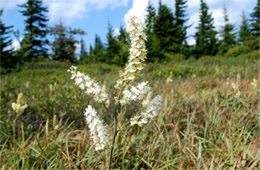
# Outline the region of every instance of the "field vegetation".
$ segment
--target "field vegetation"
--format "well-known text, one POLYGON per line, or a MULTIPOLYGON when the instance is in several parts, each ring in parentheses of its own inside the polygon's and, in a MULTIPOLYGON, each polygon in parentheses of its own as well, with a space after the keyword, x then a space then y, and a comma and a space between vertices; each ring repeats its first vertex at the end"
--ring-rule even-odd
MULTIPOLYGON (((145 79, 149 81, 154 91, 162 96, 163 100, 162 108, 157 118, 145 127, 134 127, 127 129, 120 129, 113 157, 112 168, 129 169, 154 169, 193 168, 198 169, 202 168, 221 169, 229 168, 238 169, 244 168, 255 169, 259 168, 260 154, 259 147, 260 142, 259 133, 260 129, 259 104, 259 66, 257 62, 244 56, 227 58, 221 57, 217 58, 207 57, 196 60, 173 60, 166 63, 160 63, 148 64, 138 79, 145 79)), ((1 127, 0 162, 1 168, 24 169, 34 168, 39 169, 91 169, 102 169, 107 168, 107 151, 96 152, 92 144, 83 114, 84 110, 91 101, 79 88, 74 86, 67 71, 71 64, 64 62, 43 61, 36 63, 29 63, 23 66, 22 71, 1 76, 1 127), (10 106, 16 101, 18 93, 23 93, 28 106, 22 115, 17 115, 10 106)), ((117 78, 118 73, 122 68, 101 63, 92 65, 77 65, 78 69, 101 82, 105 83, 111 90, 117 78)), ((104 117, 110 116, 101 108, 96 106, 98 112, 104 117)), ((107 128, 112 130, 112 122, 107 128)), ((132 110, 138 107, 133 105, 132 110)))
MULTIPOLYGON (((187 0, 175 0, 174 11, 160 0, 156 9, 150 2, 146 10, 145 23, 140 22, 136 16, 129 17, 128 29, 121 27, 118 35, 114 35, 114 28, 109 24, 105 43, 97 34, 94 43, 87 48, 83 38, 86 34, 85 30, 68 27, 60 23, 50 27, 47 16, 48 9, 41 0, 28 0, 23 4, 19 5, 21 14, 25 17, 25 26, 22 38, 19 31, 14 31, 12 26, 8 26, 0 19, 0 169, 196 169, 260 169, 260 162, 260 72, 260 46, 259 42, 260 32, 260 0, 256 0, 256 5, 250 12, 242 13, 242 21, 239 28, 229 20, 229 12, 226 6, 223 7, 223 24, 219 30, 215 28, 214 19, 205 0, 200 0, 199 18, 195 35, 187 35, 187 31, 191 26, 186 24, 189 18, 186 13, 187 0), (11 48, 13 34, 19 40, 20 48, 16 49, 11 48), (187 39, 194 36, 194 44, 189 44, 187 39), (79 54, 75 53, 78 45, 80 45, 79 54), (80 73, 75 72, 76 66, 80 73)), ((0 9, 0 18, 4 10, 0 9)))

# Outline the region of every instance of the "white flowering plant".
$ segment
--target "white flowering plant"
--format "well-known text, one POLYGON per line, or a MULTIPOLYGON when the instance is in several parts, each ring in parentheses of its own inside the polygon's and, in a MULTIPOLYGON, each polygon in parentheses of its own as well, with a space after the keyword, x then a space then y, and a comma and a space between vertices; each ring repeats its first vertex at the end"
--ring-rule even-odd
POLYGON ((129 17, 129 35, 131 43, 129 54, 130 52, 129 58, 124 71, 120 74, 119 78, 116 82, 115 86, 116 94, 108 95, 106 88, 90 78, 89 76, 77 70, 77 69, 74 65, 67 71, 71 73, 71 78, 82 91, 93 98, 94 102, 102 104, 102 105, 113 118, 114 131, 112 135, 109 135, 107 129, 94 108, 90 105, 86 108, 85 113, 86 122, 90 130, 91 137, 94 143, 95 150, 102 150, 110 145, 109 162, 109 170, 111 167, 111 162, 115 143, 118 132, 118 123, 119 117, 123 117, 126 113, 126 108, 134 102, 142 103, 141 113, 135 115, 129 119, 131 123, 126 123, 126 127, 128 124, 130 127, 135 125, 142 126, 156 117, 159 113, 162 101, 162 97, 158 95, 152 98, 152 90, 147 81, 139 83, 135 82, 137 74, 143 69, 147 51, 146 52, 145 43, 146 37, 144 33, 143 26, 136 16, 129 17), (107 109, 112 108, 114 109, 107 109))

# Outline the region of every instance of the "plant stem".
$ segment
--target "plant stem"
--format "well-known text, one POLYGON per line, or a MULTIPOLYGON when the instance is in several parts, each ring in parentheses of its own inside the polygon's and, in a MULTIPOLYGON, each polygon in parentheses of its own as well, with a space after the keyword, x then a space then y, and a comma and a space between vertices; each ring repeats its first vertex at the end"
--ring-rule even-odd
POLYGON ((110 170, 111 168, 113 154, 114 146, 117 133, 117 122, 118 124, 117 119, 117 109, 114 114, 114 130, 112 144, 110 151, 109 161, 109 165, 108 169, 110 170))

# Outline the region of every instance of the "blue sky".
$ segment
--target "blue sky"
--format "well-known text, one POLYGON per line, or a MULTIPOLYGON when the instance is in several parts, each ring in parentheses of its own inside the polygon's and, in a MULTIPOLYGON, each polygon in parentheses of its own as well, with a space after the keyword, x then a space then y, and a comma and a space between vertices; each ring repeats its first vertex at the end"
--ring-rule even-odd
MULTIPOLYGON (((61 20, 68 26, 74 28, 81 28, 88 33, 83 37, 87 45, 93 42, 95 34, 99 34, 105 43, 108 24, 109 21, 116 31, 122 24, 125 28, 125 22, 127 21, 127 17, 131 15, 136 15, 142 20, 144 20, 145 14, 145 10, 148 4, 148 0, 43 0, 44 5, 48 7, 49 11, 47 15, 50 20, 49 23, 50 26, 56 24, 61 20)), ((232 23, 236 24, 237 30, 241 20, 241 15, 243 10, 248 17, 250 12, 251 14, 253 8, 256 4, 256 0, 207 0, 211 12, 215 20, 215 25, 218 31, 223 23, 223 4, 225 3, 227 7, 229 16, 232 23)), ((13 25, 15 30, 19 30, 23 34, 24 24, 24 17, 18 12, 19 8, 15 5, 25 3, 27 0, 0 0, 0 8, 4 8, 3 22, 9 25, 13 25)), ((193 25, 187 32, 190 37, 188 40, 189 44, 193 44, 194 40, 192 36, 195 32, 198 21, 199 11, 199 4, 200 0, 188 0, 188 4, 187 13, 189 18, 188 23, 193 25)), ((162 0, 162 2, 166 4, 174 11, 174 0, 162 0)), ((150 0, 152 4, 156 7, 159 0, 150 0)), ((14 41, 14 46, 16 46, 18 42, 14 41)))

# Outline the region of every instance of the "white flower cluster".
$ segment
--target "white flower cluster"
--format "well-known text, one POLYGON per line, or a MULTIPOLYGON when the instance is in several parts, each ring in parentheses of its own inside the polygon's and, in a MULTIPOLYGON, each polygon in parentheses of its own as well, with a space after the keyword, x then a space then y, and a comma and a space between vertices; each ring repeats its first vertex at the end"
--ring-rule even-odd
POLYGON ((250 84, 253 89, 257 89, 257 81, 258 80, 254 79, 253 80, 250 84))
POLYGON ((18 103, 12 103, 12 109, 18 114, 22 114, 24 111, 28 106, 27 104, 23 105, 18 103))
POLYGON ((69 70, 67 71, 71 73, 71 79, 74 79, 76 85, 79 86, 80 89, 85 91, 86 94, 91 95, 92 95, 95 101, 100 103, 104 102, 107 106, 109 103, 109 101, 107 93, 105 91, 105 87, 101 88, 101 86, 96 82, 89 77, 89 76, 78 71, 75 71, 78 69, 74 66, 71 66, 69 70))
POLYGON ((145 46, 145 42, 146 38, 143 29, 143 27, 140 21, 138 21, 137 17, 133 16, 129 18, 129 35, 131 43, 131 46, 129 52, 130 54, 129 59, 124 72, 120 75, 120 79, 118 80, 116 84, 116 88, 118 88, 126 86, 127 84, 135 79, 135 74, 141 70, 142 70, 144 66, 144 62, 146 58, 146 54, 147 52, 145 46))
MULTIPOLYGON (((133 16, 129 18, 129 34, 131 42, 131 46, 129 52, 130 54, 129 59, 124 72, 120 73, 120 77, 115 86, 119 93, 115 97, 115 103, 115 107, 129 103, 133 101, 139 101, 145 109, 140 115, 133 117, 130 121, 131 125, 137 125, 141 126, 158 115, 161 106, 162 98, 161 96, 157 96, 151 100, 152 94, 151 89, 148 84, 148 82, 142 82, 134 86, 132 85, 137 73, 143 69, 147 51, 146 52, 145 43, 146 38, 145 36, 143 27, 140 21, 138 21, 137 17, 133 16)), ((95 101, 102 103, 109 104, 109 99, 105 89, 100 86, 88 76, 78 71, 75 66, 71 66, 71 68, 67 71, 71 73, 71 77, 75 82, 76 85, 80 87, 80 89, 84 90, 86 94, 93 96, 95 101)), ((108 136, 105 128, 103 124, 97 115, 97 113, 93 107, 89 104, 85 111, 86 121, 90 130, 91 136, 94 142, 95 150, 100 150, 104 149, 109 142, 108 136)), ((117 130, 116 121, 114 125, 115 133, 117 130)), ((113 137, 115 140, 116 132, 113 137)), ((117 113, 113 115, 118 116, 117 113)), ((114 144, 114 140, 112 143, 114 144)), ((118 111, 117 109, 114 110, 118 111)))
POLYGON ((109 142, 109 140, 104 126, 100 119, 98 118, 96 110, 90 105, 87 105, 89 106, 85 109, 85 113, 86 121, 90 130, 91 136, 92 140, 93 139, 95 147, 95 150, 103 150, 105 147, 109 142))
POLYGON ((123 98, 120 100, 121 104, 125 104, 131 102, 131 101, 135 101, 142 100, 148 93, 151 89, 148 84, 148 82, 143 82, 141 83, 140 83, 136 86, 132 86, 128 89, 125 89, 123 92, 123 98))
POLYGON ((235 98, 239 98, 241 94, 241 93, 239 89, 239 85, 233 82, 231 84, 232 89, 235 91, 235 98))
POLYGON ((136 125, 141 126, 144 124, 147 124, 148 120, 151 120, 158 115, 160 108, 161 108, 162 98, 160 95, 157 95, 157 96, 153 98, 153 99, 150 103, 147 108, 144 112, 142 112, 140 116, 136 116, 134 117, 130 120, 131 126, 138 124, 136 125))
POLYGON ((20 93, 17 98, 17 102, 16 103, 12 103, 12 109, 18 114, 22 114, 24 111, 28 106, 29 105, 25 104, 25 99, 23 94, 21 93, 20 93))

